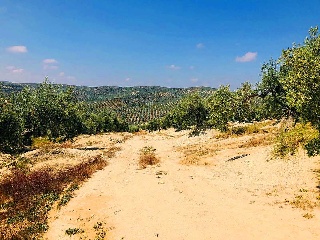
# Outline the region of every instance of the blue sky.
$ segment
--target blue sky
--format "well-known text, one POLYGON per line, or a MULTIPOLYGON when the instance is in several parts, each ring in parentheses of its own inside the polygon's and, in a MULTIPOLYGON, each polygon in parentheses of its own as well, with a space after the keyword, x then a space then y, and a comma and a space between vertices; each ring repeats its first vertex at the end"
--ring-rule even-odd
POLYGON ((114 85, 122 86, 155 85, 174 87, 204 86, 217 87, 222 84, 230 84, 232 88, 238 88, 242 82, 248 81, 254 84, 260 80, 260 67, 271 58, 279 58, 282 49, 292 46, 293 42, 302 43, 310 27, 320 25, 320 0, 301 1, 245 0, 224 1, 204 0, 104 0, 77 1, 73 0, 0 0, 0 81, 6 80, 16 82, 40 82, 48 75, 51 82, 91 86, 114 85))

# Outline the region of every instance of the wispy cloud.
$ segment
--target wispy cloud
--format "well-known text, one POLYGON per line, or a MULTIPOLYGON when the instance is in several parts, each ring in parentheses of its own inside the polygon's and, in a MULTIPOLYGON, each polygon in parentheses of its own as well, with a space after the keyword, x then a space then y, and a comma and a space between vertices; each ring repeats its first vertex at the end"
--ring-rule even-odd
POLYGON ((8 52, 15 53, 24 53, 28 52, 27 47, 25 46, 10 46, 12 47, 8 47, 7 50, 8 52))
POLYGON ((200 49, 205 48, 205 45, 202 43, 198 43, 196 46, 197 49, 200 49))
POLYGON ((46 70, 55 70, 59 68, 57 65, 52 65, 54 64, 58 64, 58 61, 54 59, 50 58, 51 59, 45 59, 42 61, 44 65, 43 64, 43 69, 46 70))
POLYGON ((236 57, 236 62, 250 62, 255 60, 258 54, 257 52, 247 52, 246 54, 240 57, 236 57))
POLYGON ((191 82, 195 83, 199 81, 199 79, 197 78, 193 78, 189 80, 191 80, 191 82))
POLYGON ((131 78, 130 78, 129 77, 124 80, 127 82, 131 80, 131 78))
POLYGON ((61 77, 65 76, 65 73, 64 72, 60 72, 59 75, 61 77))
POLYGON ((194 70, 196 68, 194 66, 190 66, 189 68, 190 70, 194 70))
POLYGON ((54 59, 44 59, 43 62, 45 64, 51 64, 58 63, 58 61, 54 59))
POLYGON ((9 72, 14 74, 18 73, 22 73, 24 70, 25 69, 14 67, 16 66, 7 66, 6 68, 9 72))
POLYGON ((173 64, 167 67, 172 70, 179 70, 182 68, 173 64))

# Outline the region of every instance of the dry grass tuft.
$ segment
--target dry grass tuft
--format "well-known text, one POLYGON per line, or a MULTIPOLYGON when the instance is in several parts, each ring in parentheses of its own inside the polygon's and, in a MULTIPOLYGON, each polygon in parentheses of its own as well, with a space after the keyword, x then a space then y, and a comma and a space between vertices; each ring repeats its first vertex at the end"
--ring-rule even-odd
POLYGON ((211 146, 206 146, 195 144, 197 145, 193 145, 186 147, 188 148, 183 148, 181 149, 184 155, 185 156, 183 160, 180 161, 181 164, 188 165, 210 165, 210 161, 206 161, 206 159, 215 155, 218 150, 216 147, 209 145, 211 146))
POLYGON ((295 199, 291 201, 290 202, 291 205, 296 208, 300 208, 304 210, 312 209, 320 205, 318 204, 320 203, 313 201, 309 199, 312 198, 306 195, 301 195, 303 194, 295 196, 295 199))
POLYGON ((149 165, 155 165, 159 163, 161 161, 156 157, 155 152, 157 150, 150 146, 146 146, 140 150, 139 165, 142 169, 146 168, 149 165))
POLYGON ((241 148, 248 148, 252 147, 265 146, 273 144, 275 138, 273 134, 260 134, 251 138, 247 141, 246 142, 239 145, 238 147, 241 148))
POLYGON ((75 186, 79 184, 91 176, 94 172, 103 168, 107 165, 106 161, 99 154, 80 164, 57 171, 49 167, 45 167, 32 171, 25 171, 18 168, 13 170, 1 179, 0 184, 0 239, 39 239, 42 233, 44 233, 48 228, 47 222, 48 214, 54 203, 60 199, 60 195, 63 194, 66 187, 71 185, 73 189, 77 189, 75 186))
POLYGON ((121 149, 121 147, 113 146, 112 146, 105 151, 103 151, 105 155, 109 158, 111 158, 115 156, 116 152, 120 151, 121 149))

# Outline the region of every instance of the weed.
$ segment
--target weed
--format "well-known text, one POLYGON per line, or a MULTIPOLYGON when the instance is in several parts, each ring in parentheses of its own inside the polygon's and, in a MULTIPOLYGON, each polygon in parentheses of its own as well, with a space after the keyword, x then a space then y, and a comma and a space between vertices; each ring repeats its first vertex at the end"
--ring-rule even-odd
POLYGON ((103 226, 103 223, 102 222, 98 222, 93 226, 95 227, 93 227, 96 233, 95 240, 98 240, 105 239, 106 235, 106 231, 103 226))
POLYGON ((73 184, 66 190, 65 190, 60 198, 59 202, 58 203, 58 208, 62 207, 60 206, 65 206, 71 199, 72 198, 74 197, 74 191, 79 189, 79 185, 77 184, 73 184))
POLYGON ((68 228, 65 232, 67 235, 72 236, 70 235, 80 234, 84 232, 85 231, 79 228, 68 228))
POLYGON ((302 216, 305 218, 310 219, 314 217, 314 215, 309 213, 307 213, 302 216))
POLYGON ((146 168, 149 165, 155 165, 159 163, 160 162, 158 158, 156 157, 155 152, 157 150, 150 146, 146 146, 140 150, 139 165, 142 169, 146 168))
POLYGON ((312 209, 318 205, 316 202, 311 202, 313 201, 309 200, 307 196, 299 195, 297 195, 293 201, 290 201, 290 204, 296 208, 300 208, 304 210, 308 209, 312 209))

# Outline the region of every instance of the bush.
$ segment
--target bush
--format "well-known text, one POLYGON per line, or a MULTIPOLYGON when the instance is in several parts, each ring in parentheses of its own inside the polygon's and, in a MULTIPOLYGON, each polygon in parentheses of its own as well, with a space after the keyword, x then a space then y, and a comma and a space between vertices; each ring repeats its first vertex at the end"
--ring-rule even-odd
POLYGON ((142 169, 146 168, 149 165, 154 165, 159 163, 160 162, 158 158, 156 157, 155 152, 157 150, 150 146, 146 146, 140 150, 139 165, 142 169))
POLYGON ((0 151, 4 152, 5 153, 14 153, 21 150, 23 147, 23 137, 22 135, 23 131, 21 118, 13 111, 9 108, 5 106, 1 108, 0 109, 0 133, 1 131, 0 138, 0 151))
POLYGON ((274 148, 273 153, 275 157, 284 157, 288 155, 288 154, 293 155, 294 155, 299 148, 302 147, 308 146, 309 143, 313 141, 319 137, 319 132, 309 123, 305 124, 301 123, 297 123, 297 124, 291 127, 286 126, 282 127, 282 128, 279 133, 276 140, 276 144, 274 148))

